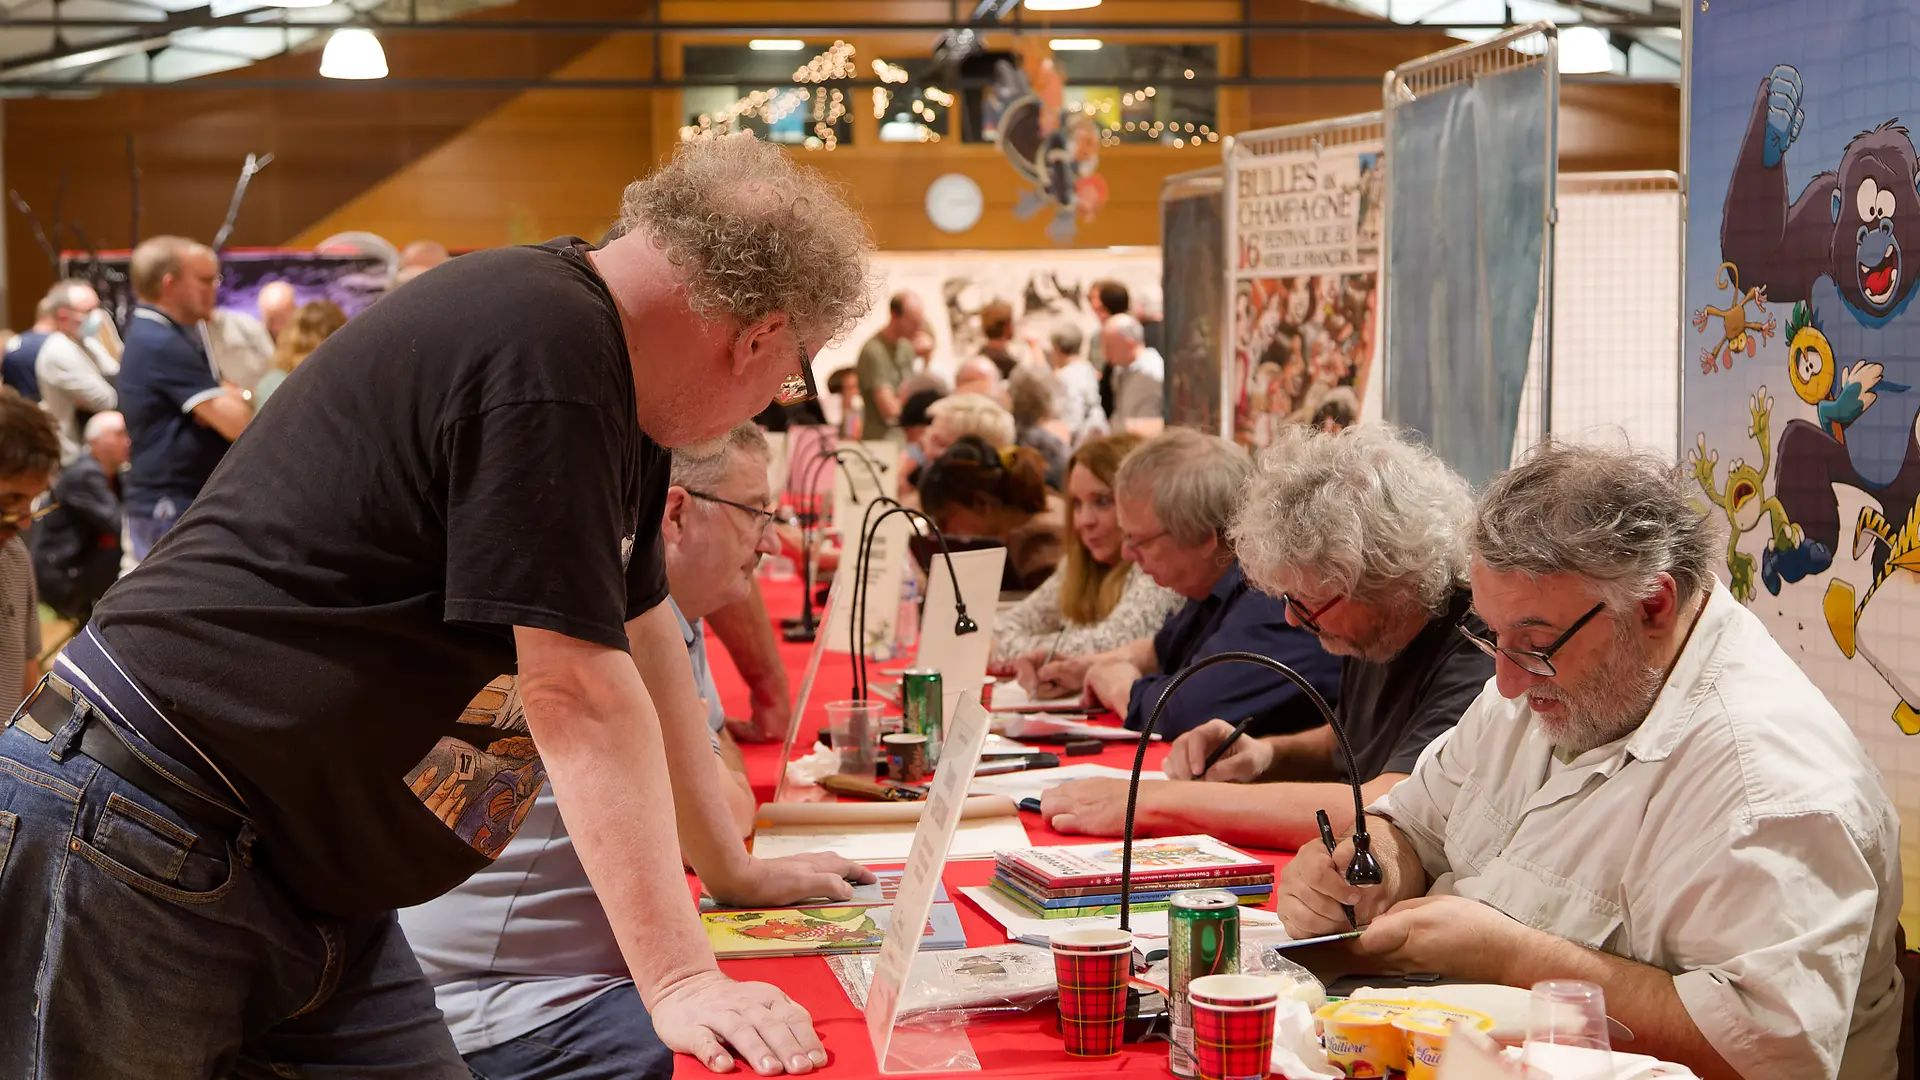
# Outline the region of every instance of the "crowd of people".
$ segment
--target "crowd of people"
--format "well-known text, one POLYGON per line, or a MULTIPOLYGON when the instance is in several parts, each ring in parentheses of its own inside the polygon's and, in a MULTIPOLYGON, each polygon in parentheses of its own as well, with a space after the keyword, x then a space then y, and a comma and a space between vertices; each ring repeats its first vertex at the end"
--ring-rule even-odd
MULTIPOLYGON (((741 138, 694 141, 627 192, 612 236, 443 257, 354 319, 287 287, 221 327, 216 253, 181 237, 146 240, 129 268, 139 304, 122 337, 104 331, 92 289, 63 281, 0 366, 0 693, 15 718, 1 735, 0 1075, 388 1074, 439 1080, 669 1075, 677 1051, 718 1070, 806 1073, 828 1062, 806 1010, 774 987, 723 977, 685 900, 684 865, 715 901, 752 906, 843 899, 871 873, 831 853, 760 860, 743 845, 755 809, 736 743, 783 738, 792 704, 755 567, 782 544, 764 429, 823 422, 811 358, 865 314, 871 242, 857 213, 777 147, 741 138), (747 716, 727 717, 706 654, 711 627, 751 691, 747 716), (84 625, 42 674, 39 600, 84 625), (252 337, 250 319, 273 344, 251 375, 227 352, 252 337)), ((1118 285, 1097 285, 1095 342, 1068 325, 1023 346, 1010 308, 982 312, 986 349, 938 382, 919 298, 899 293, 854 368, 825 379, 845 436, 901 441, 913 498, 947 533, 1004 544, 1015 601, 999 618, 991 667, 1040 698, 1073 696, 1172 739, 1164 779, 1141 788, 1141 834, 1199 833, 1298 853, 1281 872, 1275 906, 1296 937, 1364 925, 1354 953, 1384 967, 1523 986, 1554 976, 1597 981, 1640 1051, 1689 1063, 1701 1076, 1890 1076, 1900 1021, 1898 821, 1882 781, 1842 718, 1713 573, 1720 540, 1669 463, 1631 451, 1545 443, 1477 493, 1416 439, 1385 425, 1281 428, 1257 461, 1228 439, 1160 424, 1164 367, 1118 285), (1352 840, 1324 849, 1314 814, 1354 833, 1349 784, 1360 784, 1383 884, 1347 885, 1352 840), (1194 661, 1236 650, 1285 662, 1314 692, 1251 665, 1215 665, 1171 688, 1194 661)), ((1048 790, 1039 813, 1059 832, 1117 835, 1126 809, 1123 784, 1085 779, 1048 790)))

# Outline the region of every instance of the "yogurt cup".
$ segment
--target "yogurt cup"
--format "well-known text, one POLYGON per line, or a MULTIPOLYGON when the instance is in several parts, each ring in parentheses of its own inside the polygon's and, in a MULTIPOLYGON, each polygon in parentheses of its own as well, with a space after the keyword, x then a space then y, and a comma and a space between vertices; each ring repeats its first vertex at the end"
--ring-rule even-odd
POLYGON ((1393 1023, 1405 1011, 1404 1006, 1383 1002, 1349 1000, 1327 1004, 1315 1013, 1322 1026, 1325 1047, 1330 1061, 1344 1070, 1349 1078, 1386 1078, 1391 1071, 1405 1071, 1408 1065, 1405 1036, 1393 1023))
POLYGON ((1407 1053, 1406 1080, 1435 1080, 1455 1023, 1463 1024, 1484 1032, 1493 1029, 1494 1020, 1485 1014, 1430 1002, 1422 1002, 1415 1008, 1396 1017, 1391 1023, 1404 1036, 1407 1053))

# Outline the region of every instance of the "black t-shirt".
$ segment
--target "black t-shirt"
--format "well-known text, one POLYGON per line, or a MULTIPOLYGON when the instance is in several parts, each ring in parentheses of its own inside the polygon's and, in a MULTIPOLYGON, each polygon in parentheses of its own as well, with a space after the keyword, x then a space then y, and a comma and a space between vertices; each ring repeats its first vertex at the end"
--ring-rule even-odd
POLYGON ((669 475, 667 453, 638 428, 632 372, 616 307, 577 238, 467 255, 381 300, 324 343, 275 393, 162 545, 99 604, 93 624, 154 702, 234 781, 261 825, 261 856, 307 906, 347 916, 419 903, 451 888, 500 852, 531 807, 546 777, 512 688, 515 624, 626 650, 625 623, 667 595, 659 528, 669 475))
MULTIPOLYGON (((1494 673, 1493 661, 1453 628, 1471 606, 1471 594, 1463 589, 1453 594, 1446 612, 1431 621, 1400 654, 1383 664, 1348 657, 1342 659, 1340 712, 1363 784, 1385 773, 1411 773, 1420 754, 1433 739, 1454 726, 1494 673)), ((1348 780, 1345 758, 1336 752, 1335 759, 1342 781, 1348 780)), ((1467 624, 1484 634, 1484 625, 1472 617, 1467 624)))

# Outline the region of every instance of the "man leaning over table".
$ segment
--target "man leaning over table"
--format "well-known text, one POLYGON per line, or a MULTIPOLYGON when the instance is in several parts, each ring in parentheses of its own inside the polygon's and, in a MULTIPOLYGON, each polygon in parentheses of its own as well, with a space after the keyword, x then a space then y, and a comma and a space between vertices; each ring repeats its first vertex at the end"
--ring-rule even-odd
MULTIPOLYGON (((1127 455, 1114 479, 1115 507, 1125 554, 1159 584, 1187 598, 1155 634, 1108 651, 1048 661, 1042 650, 1015 659, 1021 685, 1048 697, 1078 690, 1089 700, 1122 716, 1129 727, 1142 728, 1160 694, 1177 671, 1197 660, 1223 651, 1248 650, 1272 657, 1295 668, 1332 703, 1338 700, 1338 664, 1307 631, 1289 625, 1281 602, 1248 584, 1228 533, 1237 506, 1253 478, 1246 451, 1221 437, 1175 428, 1149 439, 1127 455)), ((1201 725, 1211 716, 1254 716, 1256 735, 1301 732, 1323 723, 1317 710, 1293 684, 1252 666, 1220 665, 1190 678, 1171 698, 1156 730, 1169 737, 1201 725)))
POLYGON ((1902 996, 1893 943, 1901 898, 1896 815, 1878 773, 1841 717, 1753 616, 1713 576, 1722 543, 1670 463, 1626 451, 1544 444, 1483 492, 1470 540, 1474 606, 1491 633, 1475 642, 1497 653, 1495 682, 1421 758, 1411 776, 1371 806, 1369 828, 1386 878, 1379 887, 1352 888, 1339 876, 1352 851, 1307 845, 1283 871, 1275 902, 1288 929, 1298 936, 1347 928, 1339 903, 1352 903, 1367 930, 1354 946, 1390 969, 1525 986, 1547 978, 1587 979, 1603 987, 1611 1014, 1636 1034, 1631 1049, 1688 1065, 1705 1078, 1882 1080, 1894 1075, 1902 996))
POLYGON ((395 292, 337 332, 238 442, 152 557, 110 590, 43 686, 0 737, 0 824, 10 841, 0 905, 0 1077, 190 1079, 238 1074, 469 1079, 394 912, 450 890, 506 847, 548 778, 661 1041, 713 1068, 808 1072, 827 1060, 805 1010, 775 988, 722 976, 687 898, 677 852, 688 849, 730 895, 848 894, 838 876, 748 858, 712 785, 691 785, 703 812, 676 816, 669 775, 709 776, 712 750, 659 718, 701 715, 667 596, 659 527, 669 479, 666 449, 718 438, 773 399, 810 395, 809 356, 863 312, 870 245, 862 222, 819 176, 758 139, 735 137, 691 142, 623 195, 623 234, 596 249, 576 238, 468 254, 395 292), (468 709, 476 693, 508 671, 525 712, 468 709))
MULTIPOLYGON (((1493 662, 1454 629, 1468 616, 1466 534, 1471 522, 1472 498, 1467 484, 1438 458, 1386 425, 1353 426, 1334 435, 1292 424, 1263 456, 1229 533, 1249 582, 1286 605, 1289 622, 1312 633, 1326 651, 1340 657, 1339 712, 1367 798, 1377 798, 1407 776, 1427 744, 1453 726, 1493 673, 1493 662)), ((1315 812, 1323 808, 1341 833, 1352 829, 1350 775, 1331 728, 1323 723, 1300 733, 1238 739, 1203 777, 1202 766, 1233 728, 1218 717, 1178 737, 1165 762, 1171 780, 1252 781, 1248 786, 1149 781, 1139 788, 1135 828, 1139 836, 1207 833, 1234 843, 1290 851, 1319 841, 1315 812)), ((1044 793, 1041 812, 1057 832, 1121 835, 1128 786, 1121 780, 1089 779, 1068 782, 1044 793)), ((1278 680, 1279 676, 1247 667, 1258 676, 1278 680)))
MULTIPOLYGON (((598 1080, 671 1076, 673 1053, 660 1043, 621 956, 619 945, 550 792, 544 790, 515 838, 494 862, 442 897, 400 913, 401 924, 429 979, 460 1053, 479 1080, 598 1080)), ((692 782, 720 787, 741 829, 750 828, 754 806, 751 790, 723 753, 722 713, 705 658, 701 619, 746 596, 760 555, 778 548, 768 523, 767 441, 750 422, 731 431, 717 454, 675 450, 662 530, 670 601, 687 637, 695 686, 708 706, 704 730, 689 717, 664 717, 663 726, 680 725, 713 746, 713 769, 692 782)), ((806 855, 775 861, 871 881, 868 870, 835 857, 806 855)), ((676 775, 676 811, 700 813, 676 775)), ((798 890, 784 897, 759 897, 760 902, 800 901, 816 894, 798 890)), ((719 900, 732 901, 724 888, 713 888, 719 900)))

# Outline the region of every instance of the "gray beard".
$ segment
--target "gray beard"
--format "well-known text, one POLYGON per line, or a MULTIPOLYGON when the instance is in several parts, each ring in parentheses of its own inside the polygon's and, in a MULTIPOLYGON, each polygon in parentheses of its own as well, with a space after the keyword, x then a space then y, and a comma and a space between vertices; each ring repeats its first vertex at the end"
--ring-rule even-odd
POLYGON ((1563 717, 1549 720, 1536 714, 1543 731, 1562 754, 1572 757, 1623 738, 1641 725, 1657 697, 1665 677, 1665 667, 1649 663, 1644 647, 1629 627, 1616 623, 1615 645, 1608 659, 1576 687, 1547 686, 1533 692, 1564 702, 1563 717))

